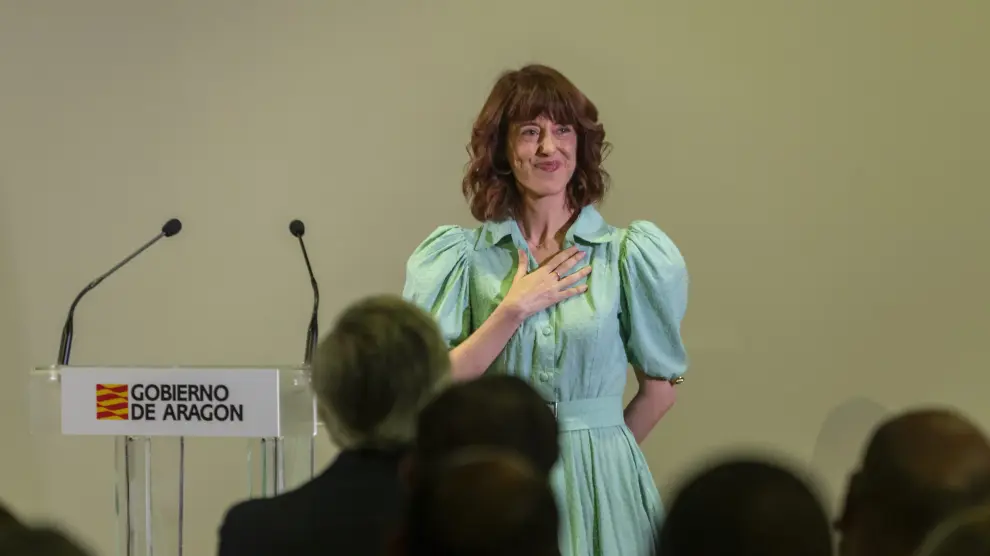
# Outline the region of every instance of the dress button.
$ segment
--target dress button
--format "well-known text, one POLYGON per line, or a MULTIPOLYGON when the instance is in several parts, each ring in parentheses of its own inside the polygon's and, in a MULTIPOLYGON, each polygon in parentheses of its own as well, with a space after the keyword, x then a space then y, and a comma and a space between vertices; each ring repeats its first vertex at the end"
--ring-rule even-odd
POLYGON ((549 382, 551 376, 549 372, 544 371, 540 373, 540 377, 539 377, 542 382, 549 382))
POLYGON ((552 333, 552 328, 548 326, 543 329, 543 334, 546 336, 550 336, 552 333))

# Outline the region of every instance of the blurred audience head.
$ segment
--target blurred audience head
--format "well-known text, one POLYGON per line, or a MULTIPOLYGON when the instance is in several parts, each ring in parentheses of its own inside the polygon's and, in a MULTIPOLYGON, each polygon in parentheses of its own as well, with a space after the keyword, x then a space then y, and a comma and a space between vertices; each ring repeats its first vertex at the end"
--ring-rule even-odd
POLYGON ((990 506, 977 506, 954 515, 936 527, 926 539, 916 554, 920 556, 990 556, 990 506))
POLYGON ((58 530, 46 527, 13 526, 0 530, 0 556, 91 556, 91 554, 58 530))
POLYGON ((667 556, 832 556, 832 537, 828 517, 818 497, 807 482, 789 470, 769 462, 752 459, 736 459, 717 464, 693 476, 674 497, 660 533, 658 554, 667 556))
POLYGON ((538 471, 528 459, 512 451, 501 451, 482 448, 468 448, 448 456, 420 475, 412 490, 404 527, 396 546, 396 552, 408 556, 559 556, 558 536, 559 520, 555 497, 544 473, 538 471))
POLYGON ((990 499, 990 441, 975 424, 954 411, 939 409, 919 409, 902 414, 883 423, 875 430, 866 448, 862 463, 851 479, 842 512, 836 525, 841 534, 840 553, 844 556, 900 556, 914 553, 927 535, 941 522, 964 509, 983 504, 990 499))
POLYGON ((14 514, 1 504, 0 505, 0 531, 1 531, 8 527, 20 526, 21 525, 19 521, 14 514))
POLYGON ((416 437, 416 466, 428 466, 463 448, 474 446, 511 450, 528 459, 539 474, 548 475, 559 457, 558 433, 557 422, 547 404, 525 381, 515 377, 503 375, 485 375, 475 380, 456 384, 448 388, 422 410, 418 418, 416 437))
POLYGON ((312 384, 320 405, 320 413, 334 442, 341 448, 401 446, 412 442, 417 413, 443 386, 449 375, 450 362, 448 349, 435 322, 429 314, 398 297, 383 295, 363 299, 345 309, 313 355, 312 384))

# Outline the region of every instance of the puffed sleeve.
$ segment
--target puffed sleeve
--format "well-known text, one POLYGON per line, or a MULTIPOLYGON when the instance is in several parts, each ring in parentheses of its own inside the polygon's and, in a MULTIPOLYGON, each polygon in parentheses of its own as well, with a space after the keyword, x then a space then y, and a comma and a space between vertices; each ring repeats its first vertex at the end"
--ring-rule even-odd
POLYGON ((631 364, 650 377, 669 380, 680 377, 687 370, 687 356, 680 332, 681 322, 686 312, 688 288, 688 274, 685 262, 679 250, 670 238, 655 225, 646 221, 633 221, 621 241, 619 264, 622 296, 620 323, 627 356, 631 364))
POLYGON ((439 326, 448 345, 453 349, 470 335, 471 329, 469 294, 469 255, 471 246, 467 231, 459 226, 441 226, 428 236, 414 251, 407 261, 405 282, 402 294, 404 298, 431 313, 439 326))

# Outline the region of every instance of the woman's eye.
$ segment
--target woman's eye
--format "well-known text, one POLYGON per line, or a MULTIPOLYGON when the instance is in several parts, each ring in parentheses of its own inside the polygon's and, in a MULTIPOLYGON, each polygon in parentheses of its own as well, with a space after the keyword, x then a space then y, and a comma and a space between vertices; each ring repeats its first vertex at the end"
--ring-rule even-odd
POLYGON ((560 134, 564 134, 569 133, 573 131, 573 128, 570 126, 559 126, 558 129, 558 133, 560 134))

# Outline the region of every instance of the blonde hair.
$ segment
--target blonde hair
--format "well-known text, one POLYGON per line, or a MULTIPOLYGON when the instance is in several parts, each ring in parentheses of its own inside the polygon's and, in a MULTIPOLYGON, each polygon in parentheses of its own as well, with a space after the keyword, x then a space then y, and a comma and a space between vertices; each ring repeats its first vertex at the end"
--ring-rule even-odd
POLYGON ((331 331, 320 344, 314 356, 312 382, 322 418, 333 441, 342 449, 364 446, 385 446, 410 443, 414 438, 415 420, 420 410, 448 381, 450 366, 449 351, 438 327, 431 315, 397 296, 381 295, 363 299, 351 305, 340 315, 331 331))

